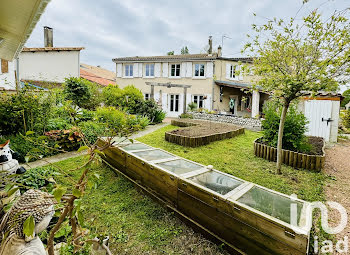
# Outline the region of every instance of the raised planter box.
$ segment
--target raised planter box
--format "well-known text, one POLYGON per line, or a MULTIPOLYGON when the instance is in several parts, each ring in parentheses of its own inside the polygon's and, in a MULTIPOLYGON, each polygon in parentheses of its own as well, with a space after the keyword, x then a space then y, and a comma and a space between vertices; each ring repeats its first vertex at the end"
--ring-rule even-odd
MULTIPOLYGON (((217 133, 213 132, 212 134, 206 135, 200 135, 191 137, 191 136, 177 134, 173 131, 169 131, 165 133, 165 140, 169 142, 178 144, 182 146, 189 147, 197 147, 209 144, 209 143, 220 140, 227 139, 231 138, 244 133, 244 128, 232 125, 232 128, 229 130, 217 133)), ((202 125, 200 124, 188 121, 178 120, 171 120, 171 124, 175 126, 183 127, 196 128, 191 126, 202 125)), ((215 125, 220 125, 219 123, 215 125)))
MULTIPOLYGON (((236 177, 205 166, 189 160, 184 159, 165 151, 138 142, 133 144, 128 142, 106 149, 104 159, 120 173, 124 174, 131 180, 170 208, 225 244, 239 254, 308 254, 309 240, 312 217, 308 210, 310 203, 291 197, 243 180, 236 177), (292 205, 296 205, 297 218, 297 226, 292 226, 290 222, 292 205)), ((100 139, 97 145, 102 146, 106 143, 100 139)))
MULTIPOLYGON (((322 149, 323 155, 310 155, 303 153, 287 150, 282 149, 282 163, 295 168, 301 168, 311 170, 320 171, 323 169, 325 160, 325 153, 324 149, 325 145, 324 144, 322 149)), ((256 156, 266 159, 270 161, 277 161, 277 148, 267 145, 260 143, 262 138, 259 138, 254 141, 254 152, 256 156)))

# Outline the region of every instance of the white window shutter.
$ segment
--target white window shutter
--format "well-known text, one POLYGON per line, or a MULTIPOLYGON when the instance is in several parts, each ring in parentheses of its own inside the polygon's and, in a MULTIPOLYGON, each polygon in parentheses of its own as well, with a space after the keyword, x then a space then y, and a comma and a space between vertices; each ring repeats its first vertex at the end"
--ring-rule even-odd
POLYGON ((122 77, 123 75, 122 76, 123 71, 122 73, 123 70, 121 62, 120 65, 118 62, 117 67, 117 77, 122 77))
POLYGON ((192 77, 192 62, 185 62, 184 65, 186 65, 186 77, 192 77))
POLYGON ((239 71, 240 73, 238 78, 240 79, 238 80, 243 80, 242 66, 243 65, 239 65, 238 69, 239 67, 239 71))
POLYGON ((155 63, 154 70, 154 76, 156 77, 160 77, 161 75, 161 63, 155 63))
POLYGON ((168 63, 163 63, 162 66, 162 72, 163 70, 162 75, 164 77, 168 77, 168 63))
POLYGON ((213 76, 213 62, 207 62, 206 69, 206 77, 208 78, 212 78, 213 76))
POLYGON ((138 65, 138 77, 143 77, 143 65, 144 64, 140 63, 138 65))
POLYGON ((131 76, 135 77, 138 77, 138 63, 134 63, 133 66, 133 75, 131 76))
POLYGON ((180 68, 180 77, 186 77, 186 64, 184 63, 179 64, 181 65, 180 68))
POLYGON ((226 79, 230 79, 230 71, 231 65, 232 64, 228 63, 226 65, 226 79))

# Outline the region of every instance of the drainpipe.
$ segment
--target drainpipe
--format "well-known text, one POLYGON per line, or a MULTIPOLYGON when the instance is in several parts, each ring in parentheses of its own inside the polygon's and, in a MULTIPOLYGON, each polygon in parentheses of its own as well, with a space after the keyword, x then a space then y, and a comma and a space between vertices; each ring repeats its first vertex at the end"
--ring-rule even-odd
POLYGON ((215 83, 215 79, 214 81, 215 73, 215 61, 211 61, 213 62, 213 70, 212 85, 212 96, 211 101, 212 99, 211 106, 211 110, 214 110, 214 99, 215 83))

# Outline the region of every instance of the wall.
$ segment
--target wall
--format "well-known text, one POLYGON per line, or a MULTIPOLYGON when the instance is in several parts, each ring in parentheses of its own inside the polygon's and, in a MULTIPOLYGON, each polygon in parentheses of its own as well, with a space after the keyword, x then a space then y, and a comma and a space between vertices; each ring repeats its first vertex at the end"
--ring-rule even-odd
MULTIPOLYGON (((227 78, 226 73, 226 68, 227 64, 238 65, 239 65, 239 62, 226 60, 215 60, 214 65, 214 73, 216 80, 225 81, 235 81, 243 83, 251 83, 253 80, 254 76, 250 75, 244 75, 241 77, 237 79, 231 79, 227 78)), ((242 65, 246 65, 244 64, 242 63, 242 65)))
POLYGON ((49 51, 47 52, 21 52, 19 56, 19 78, 22 80, 34 80, 41 81, 60 82, 60 83, 64 82, 64 78, 71 77, 80 77, 80 65, 79 61, 80 51, 49 51))
POLYGON ((1 72, 1 67, 0 70, 0 88, 4 88, 6 90, 14 90, 16 89, 15 74, 14 72, 16 68, 16 60, 15 60, 11 62, 8 62, 8 72, 4 73, 1 72))

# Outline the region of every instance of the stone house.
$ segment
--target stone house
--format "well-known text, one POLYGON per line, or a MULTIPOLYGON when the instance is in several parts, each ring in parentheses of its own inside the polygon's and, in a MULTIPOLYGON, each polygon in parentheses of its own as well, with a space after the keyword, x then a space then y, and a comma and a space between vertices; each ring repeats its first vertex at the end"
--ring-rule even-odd
POLYGON ((153 97, 162 107, 169 117, 176 117, 185 111, 189 102, 195 102, 198 108, 203 108, 209 110, 214 110, 220 113, 248 117, 256 117, 260 115, 264 101, 268 99, 268 95, 257 90, 250 92, 252 75, 243 76, 239 71, 242 65, 251 63, 252 58, 231 58, 223 57, 221 53, 221 47, 219 46, 217 52, 212 52, 212 41, 209 37, 209 48, 208 53, 202 54, 168 55, 164 56, 126 57, 114 58, 113 60, 116 64, 116 83, 122 88, 131 84, 142 91, 146 99, 153 97))

